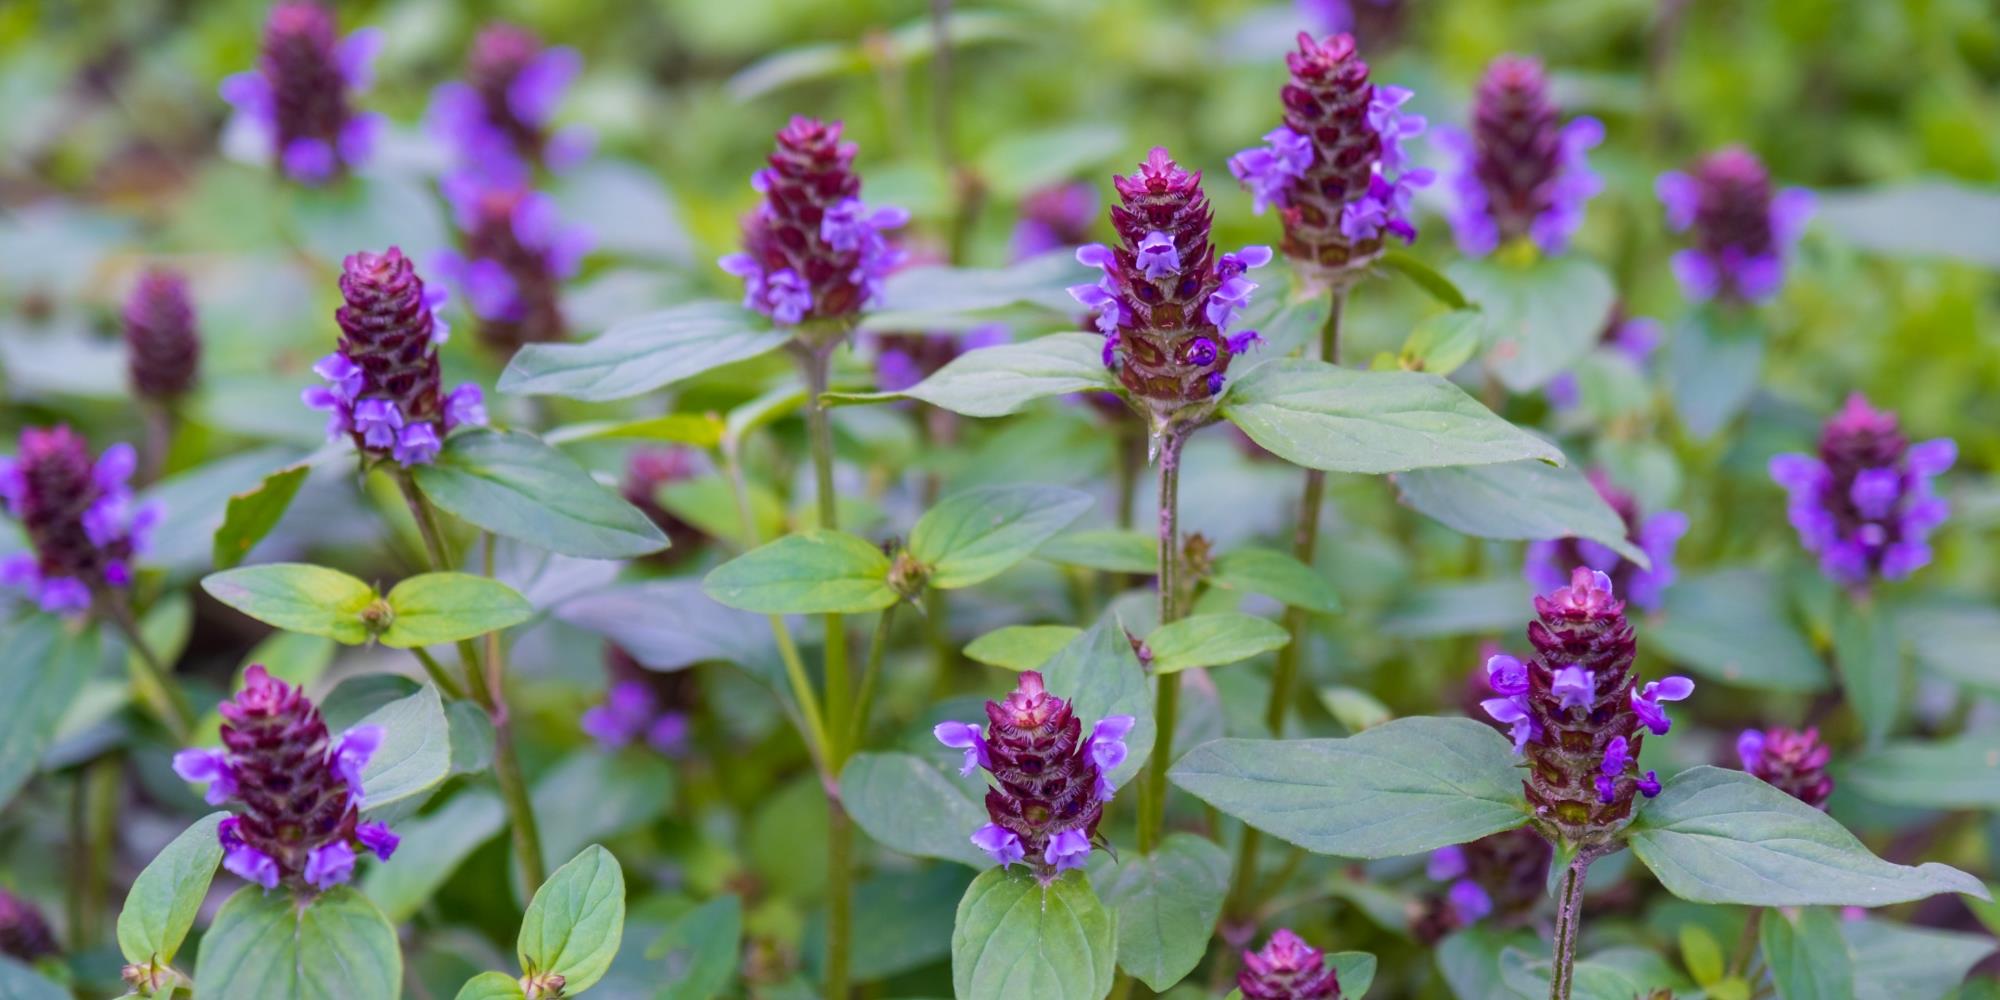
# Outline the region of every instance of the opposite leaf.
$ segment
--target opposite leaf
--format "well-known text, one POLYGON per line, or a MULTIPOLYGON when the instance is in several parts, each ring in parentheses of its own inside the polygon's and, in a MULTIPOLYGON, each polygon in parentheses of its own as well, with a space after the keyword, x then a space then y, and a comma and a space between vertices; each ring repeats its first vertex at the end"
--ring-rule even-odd
POLYGON ((910 554, 930 569, 929 584, 942 589, 967 587, 993 577, 1023 559, 1089 509, 1095 501, 1087 494, 1057 486, 984 487, 949 496, 918 519, 908 542, 910 554))
POLYGON ((1070 870, 1044 887, 1030 873, 993 868, 976 878, 960 901, 954 924, 952 958, 954 991, 959 1000, 1101 1000, 1110 990, 1114 976, 1117 917, 1099 901, 1082 872, 1070 870))
POLYGON ((1948 866, 1932 862, 1912 868, 1880 860, 1834 819, 1743 772, 1704 766, 1685 771, 1668 781, 1659 796, 1642 807, 1629 830, 1629 847, 1671 893, 1693 902, 1777 906, 1837 905, 1878 906, 1918 899, 1944 892, 1960 892, 1986 899, 1988 891, 1976 878, 1948 866))
POLYGON ((340 571, 309 564, 275 563, 240 568, 212 574, 202 580, 203 589, 221 602, 257 620, 288 631, 325 637, 351 646, 365 642, 370 635, 361 613, 377 598, 373 586, 340 571))
POLYGON ((973 350, 962 355, 916 385, 898 393, 826 394, 832 402, 879 402, 911 397, 966 416, 995 417, 1013 413, 1037 399, 1086 391, 1112 391, 1118 387, 1102 361, 1103 336, 1092 333, 1060 333, 1025 342, 973 350))
POLYGON ((348 1000, 363 997, 397 1000, 402 994, 402 959, 395 930, 368 900, 348 886, 339 886, 300 904, 288 893, 266 893, 254 884, 238 890, 223 906, 200 943, 194 993, 201 998, 284 998, 288 1000, 348 1000))
POLYGON ((521 924, 517 949, 522 968, 529 976, 561 975, 564 995, 580 993, 596 983, 608 969, 621 941, 625 916, 625 888, 622 871, 616 859, 600 845, 592 845, 551 874, 529 904, 521 924))
POLYGON ((1208 585, 1219 589, 1267 596, 1290 606, 1323 613, 1336 612, 1340 606, 1338 593, 1321 573, 1288 554, 1265 548, 1246 547, 1231 550, 1219 558, 1205 581, 1208 585))
POLYGON ((1164 992, 1191 972, 1202 957, 1216 924, 1229 883, 1231 864, 1228 854, 1215 844, 1187 832, 1168 835, 1154 853, 1124 856, 1099 875, 1103 898, 1118 914, 1118 965, 1156 991, 1164 992))
POLYGON ((375 709, 356 724, 381 727, 382 740, 362 773, 363 809, 371 813, 431 791, 449 776, 451 763, 450 730, 436 687, 425 685, 413 693, 375 709))
POLYGON ((1036 670, 1083 632, 1073 626, 1055 625, 1018 625, 1004 627, 985 634, 972 641, 962 651, 967 658, 977 662, 1016 671, 1036 670))
POLYGON ((1616 296, 1610 277, 1597 264, 1577 256, 1539 258, 1525 267, 1493 259, 1464 259, 1453 264, 1447 272, 1486 315, 1491 344, 1486 361, 1506 387, 1518 394, 1536 389, 1583 357, 1598 341, 1610 317, 1616 296))
POLYGON ((196 822, 166 846, 135 879, 117 919, 117 936, 121 952, 129 964, 170 964, 195 920, 223 854, 216 830, 228 813, 216 812, 196 822))
POLYGON ((378 639, 383 645, 396 648, 449 644, 520 624, 534 615, 534 608, 510 586, 486 577, 457 572, 428 573, 401 581, 385 596, 395 615, 391 625, 378 639))
POLYGON ((907 854, 951 860, 982 870, 991 866, 993 860, 971 842, 972 833, 986 823, 989 815, 980 800, 984 787, 979 778, 947 775, 927 761, 906 753, 859 753, 849 760, 840 774, 841 801, 858 826, 879 844, 907 854))
POLYGON ((887 608, 899 599, 887 581, 891 561, 881 550, 863 539, 835 530, 814 530, 781 538, 742 555, 712 570, 703 580, 702 589, 716 601, 736 609, 773 614, 859 613, 887 608))

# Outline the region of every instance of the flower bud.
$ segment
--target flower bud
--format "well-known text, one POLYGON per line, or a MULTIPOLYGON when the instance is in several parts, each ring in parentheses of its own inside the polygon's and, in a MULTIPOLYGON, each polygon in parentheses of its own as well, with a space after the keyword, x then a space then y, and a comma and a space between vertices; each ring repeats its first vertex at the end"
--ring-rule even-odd
POLYGON ((1262 951, 1245 951, 1243 955, 1244 967, 1238 974, 1237 985, 1246 1000, 1338 1000, 1341 994, 1336 971, 1326 963, 1324 953, 1312 947, 1290 930, 1282 928, 1274 932, 1262 951))
POLYGON ((1657 178, 1656 193, 1664 206, 1669 227, 1677 232, 1690 231, 1694 245, 1673 255, 1672 266, 1685 294, 1695 302, 1714 298, 1753 303, 1770 298, 1782 287, 1786 254, 1799 237, 1813 210, 1812 193, 1796 188, 1773 192, 1769 175, 1754 153, 1732 146, 1704 157, 1689 173, 1669 172, 1657 178))
POLYGON ((1793 453, 1779 454, 1770 461, 1770 475, 1789 493, 1789 517, 1805 550, 1817 554, 1825 575, 1848 587, 1863 588, 1876 579, 1902 579, 1930 562, 1933 553, 1926 539, 1950 513, 1947 502, 1936 493, 1932 481, 1951 467, 1958 451, 1952 439, 1938 438, 1913 445, 1902 435, 1895 414, 1875 409, 1856 393, 1822 431, 1816 456, 1793 453))
POLYGON ((140 398, 156 401, 169 401, 187 394, 195 385, 201 346, 185 280, 178 272, 152 268, 141 275, 123 309, 123 322, 128 353, 128 369, 131 385, 140 398))
POLYGON ((510 186, 527 184, 537 166, 560 172, 582 162, 591 153, 595 137, 584 127, 553 129, 550 123, 568 88, 582 68, 581 58, 573 48, 546 46, 526 29, 498 22, 483 28, 473 40, 466 81, 445 83, 434 92, 427 120, 428 129, 452 147, 461 168, 473 169, 492 182, 510 186))
POLYGON ((506 186, 487 184, 469 171, 448 176, 442 186, 460 232, 460 251, 446 251, 437 258, 437 272, 457 286, 479 323, 478 336, 489 347, 509 357, 524 344, 564 340, 567 332, 560 302, 561 284, 576 275, 592 241, 587 230, 560 221, 554 199, 520 185, 506 186))
POLYGON ((1832 749, 1822 742, 1816 727, 1800 731, 1782 727, 1772 727, 1766 730, 1746 729, 1739 737, 1736 748, 1744 770, 1814 808, 1824 810, 1833 790, 1833 782, 1827 771, 1832 749))
POLYGON ((1676 544, 1689 528, 1686 516, 1679 511, 1663 510, 1642 518, 1636 498, 1616 487, 1602 470, 1590 470, 1588 480, 1624 523, 1626 540, 1646 553, 1653 568, 1644 569, 1599 542, 1575 537, 1532 542, 1527 546, 1524 574, 1537 591, 1551 591, 1563 585, 1563 567, 1585 566, 1607 573, 1618 593, 1624 593, 1628 602, 1650 612, 1659 607, 1664 591, 1677 576, 1673 561, 1676 544))
POLYGON ((43 958, 59 954, 60 950, 40 909, 32 902, 0 887, 0 954, 25 963, 33 963, 43 958))
POLYGON ((1587 115, 1561 124, 1559 110, 1548 94, 1547 78, 1538 59, 1504 55, 1490 66, 1476 94, 1470 132, 1439 128, 1433 141, 1456 163, 1449 170, 1453 228, 1462 251, 1482 255, 1513 241, 1529 238, 1546 253, 1560 253, 1582 220, 1584 205, 1602 186, 1587 164, 1587 151, 1603 140, 1603 125, 1587 115))
POLYGON ((332 13, 314 0, 286 0, 273 7, 266 23, 257 69, 228 77, 221 86, 221 96, 234 107, 241 128, 267 147, 277 167, 302 184, 318 185, 339 177, 364 163, 371 155, 383 122, 380 115, 356 113, 350 103, 351 94, 367 87, 373 60, 382 43, 379 30, 364 29, 339 40, 332 13))
POLYGON ((22 590, 49 613, 73 613, 87 610, 100 590, 129 586, 133 574, 131 560, 144 552, 164 511, 155 503, 136 505, 128 482, 136 466, 136 454, 129 444, 116 444, 94 459, 84 438, 66 426, 23 429, 14 458, 0 458, 0 500, 24 529, 31 551, 0 556, 0 585, 22 590))

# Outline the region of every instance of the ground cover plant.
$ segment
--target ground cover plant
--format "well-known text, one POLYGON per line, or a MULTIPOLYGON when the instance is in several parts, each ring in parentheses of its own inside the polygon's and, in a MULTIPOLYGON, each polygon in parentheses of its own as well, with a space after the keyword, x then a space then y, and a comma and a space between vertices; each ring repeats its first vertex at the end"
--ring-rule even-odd
POLYGON ((44 1, 0 12, 0 679, 0 998, 65 998, 1029 998, 1602 1000, 2000 997, 2000 333, 2000 22, 1977 0, 1901 4, 1324 0, 1287 4, 898 0, 616 4, 139 0, 102 11, 44 1))

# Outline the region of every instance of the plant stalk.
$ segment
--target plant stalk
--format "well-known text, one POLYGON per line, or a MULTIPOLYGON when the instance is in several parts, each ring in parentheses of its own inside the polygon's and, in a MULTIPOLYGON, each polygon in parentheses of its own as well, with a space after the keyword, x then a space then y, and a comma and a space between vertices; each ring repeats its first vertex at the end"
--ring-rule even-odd
POLYGON ((1571 1000, 1576 948, 1580 934, 1585 875, 1593 857, 1588 851, 1580 851, 1563 874, 1559 887, 1552 968, 1550 1000, 1571 1000))
MULTIPOLYGON (((829 1000, 848 1000, 852 927, 852 828, 839 796, 838 779, 848 751, 846 733, 852 726, 853 705, 844 622, 839 614, 824 615, 825 708, 827 723, 827 773, 824 780, 829 800, 828 847, 828 946, 825 993, 829 1000)), ((834 483, 834 451, 829 415, 822 397, 830 383, 830 361, 836 343, 802 346, 808 393, 806 416, 815 474, 819 528, 827 531, 838 527, 837 496, 834 483)))
MULTIPOLYGON (((1178 497, 1181 455, 1189 430, 1178 425, 1170 425, 1163 434, 1158 477, 1158 561, 1159 616, 1162 625, 1179 619, 1183 561, 1179 531, 1178 497)), ((1138 847, 1141 852, 1150 852, 1160 839, 1164 821, 1167 775, 1171 763, 1173 735, 1182 679, 1177 673, 1156 677, 1155 742, 1141 798, 1138 822, 1138 847)))
POLYGON ((897 605, 892 605, 882 611, 872 635, 845 745, 851 751, 860 746, 865 735, 878 678, 897 605))
MULTIPOLYGON (((801 656, 782 615, 768 615, 768 620, 785 669, 792 695, 799 708, 802 735, 809 751, 827 781, 833 780, 826 772, 829 746, 819 698, 811 683, 801 656)), ((719 452, 735 498, 742 534, 742 547, 746 552, 762 543, 750 505, 748 489, 739 456, 733 443, 726 443, 719 452)))
POLYGON ((185 694, 173 684, 168 667, 147 642, 131 609, 122 593, 101 588, 96 600, 100 613, 111 622, 126 639, 135 653, 147 686, 153 688, 156 696, 142 699, 151 703, 155 714, 178 743, 185 744, 189 741, 196 721, 192 707, 185 694))

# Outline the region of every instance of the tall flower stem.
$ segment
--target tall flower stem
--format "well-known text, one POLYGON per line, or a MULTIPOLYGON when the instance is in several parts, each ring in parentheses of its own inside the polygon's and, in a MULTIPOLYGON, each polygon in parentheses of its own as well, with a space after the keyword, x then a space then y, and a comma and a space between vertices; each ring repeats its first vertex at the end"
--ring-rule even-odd
MULTIPOLYGON (((467 688, 475 703, 485 710, 494 728, 494 774, 508 814, 513 846, 526 892, 532 894, 546 879, 546 867, 541 851, 539 829, 523 771, 516 750, 511 715, 505 699, 504 684, 497 659, 490 674, 476 645, 470 639, 457 643, 467 688)), ((435 510, 418 489, 407 471, 399 471, 395 478, 423 538, 433 571, 448 571, 453 566, 435 510)))
MULTIPOLYGON (((1158 562, 1159 618, 1162 625, 1177 620, 1181 614, 1180 601, 1184 585, 1181 576, 1183 562, 1179 529, 1178 497, 1182 451, 1190 430, 1175 422, 1162 433, 1158 479, 1158 562)), ((1138 822, 1138 845, 1141 852, 1150 852, 1160 839, 1164 821, 1167 776, 1171 761, 1173 736, 1182 678, 1175 673, 1156 678, 1155 742, 1140 803, 1138 822)))
MULTIPOLYGON (((846 1000, 848 995, 849 959, 852 931, 852 825, 840 801, 837 780, 850 748, 846 736, 854 712, 843 616, 831 614, 824 616, 825 704, 828 742, 826 783, 829 800, 828 849, 829 859, 827 956, 825 994, 831 1000, 846 1000)), ((829 415, 822 396, 829 388, 831 353, 840 341, 833 339, 801 346, 808 392, 806 416, 815 474, 819 528, 838 528, 837 496, 834 484, 834 450, 829 415)))
MULTIPOLYGON (((816 763, 824 772, 829 751, 827 734, 818 696, 813 688, 797 646, 782 616, 770 615, 768 619, 794 699, 798 703, 803 738, 816 763)), ((761 544, 750 504, 748 487, 735 441, 724 442, 720 452, 724 469, 734 495, 742 534, 742 548, 747 551, 761 544)))
POLYGON ((154 689, 154 697, 147 698, 162 723, 178 743, 187 744, 195 724, 194 712, 185 694, 172 683, 168 667, 148 643, 123 593, 106 590, 97 595, 97 604, 102 616, 110 621, 129 642, 144 676, 146 685, 154 689))
MULTIPOLYGON (((1290 640, 1276 652, 1276 664, 1264 719, 1273 738, 1282 738, 1284 721, 1289 711, 1310 619, 1304 609, 1288 606, 1283 620, 1290 640)), ((1293 556, 1309 567, 1314 562, 1325 487, 1325 474, 1322 470, 1307 469, 1293 536, 1293 556)), ((1262 832, 1245 825, 1240 842, 1234 884, 1227 909, 1230 914, 1241 918, 1254 903, 1252 896, 1262 832)), ((1338 364, 1341 327, 1347 292, 1345 286, 1332 291, 1328 313, 1320 332, 1319 351, 1321 360, 1338 364)))
POLYGON ((1576 947, 1580 933, 1585 876, 1593 857, 1588 850, 1579 852, 1562 876, 1558 890, 1558 911, 1556 917, 1550 1000, 1571 1000, 1576 947))

